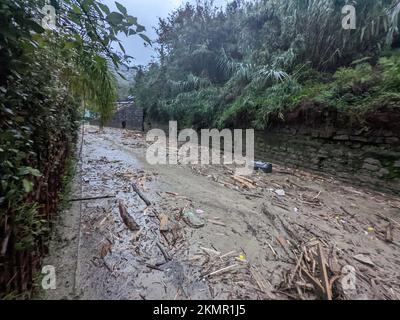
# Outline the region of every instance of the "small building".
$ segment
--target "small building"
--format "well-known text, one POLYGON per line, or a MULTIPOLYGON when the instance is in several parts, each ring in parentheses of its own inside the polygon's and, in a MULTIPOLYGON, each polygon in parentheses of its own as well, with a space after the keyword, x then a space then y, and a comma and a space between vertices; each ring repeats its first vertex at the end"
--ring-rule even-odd
MULTIPOLYGON (((112 118, 106 125, 106 127, 123 128, 144 131, 144 113, 143 108, 138 107, 132 99, 127 101, 121 101, 117 102, 117 106, 112 118)), ((91 124, 98 124, 98 121, 95 121, 91 124)))

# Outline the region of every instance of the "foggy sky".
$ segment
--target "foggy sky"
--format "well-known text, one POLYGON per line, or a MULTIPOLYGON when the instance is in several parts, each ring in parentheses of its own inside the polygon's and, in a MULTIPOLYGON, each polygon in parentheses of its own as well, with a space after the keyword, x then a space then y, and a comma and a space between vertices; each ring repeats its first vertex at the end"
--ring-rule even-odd
MULTIPOLYGON (((145 34, 152 40, 156 40, 156 34, 154 28, 157 26, 159 17, 166 18, 170 12, 187 2, 195 3, 195 0, 116 0, 126 7, 129 14, 138 18, 138 23, 145 26, 146 30, 145 34)), ((137 36, 133 36, 126 38, 124 34, 118 36, 122 41, 128 55, 132 55, 135 59, 131 64, 141 65, 145 65, 151 61, 152 57, 156 57, 156 54, 153 48, 144 46, 143 40, 137 36)), ((108 5, 113 11, 117 11, 114 0, 102 0, 100 1, 108 5)), ((218 6, 224 6, 229 0, 215 0, 214 3, 218 6)))

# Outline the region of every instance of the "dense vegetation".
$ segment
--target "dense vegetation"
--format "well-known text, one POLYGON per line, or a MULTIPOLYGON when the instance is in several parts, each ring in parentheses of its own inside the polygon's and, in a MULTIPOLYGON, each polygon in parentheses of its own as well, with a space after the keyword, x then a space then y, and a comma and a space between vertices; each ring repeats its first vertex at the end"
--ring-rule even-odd
POLYGON ((133 93, 138 103, 146 109, 148 118, 156 121, 177 120, 180 126, 207 127, 240 127, 249 126, 261 129, 267 127, 273 119, 284 120, 286 112, 306 101, 314 101, 337 109, 341 112, 360 115, 376 107, 398 108, 400 104, 400 85, 399 81, 400 59, 393 49, 399 45, 398 16, 400 9, 400 1, 386 0, 347 1, 343 0, 268 0, 250 1, 234 0, 224 8, 216 8, 210 1, 200 1, 195 5, 188 4, 175 11, 166 19, 161 19, 157 31, 160 60, 139 69, 136 75, 133 93), (356 30, 342 29, 342 8, 347 4, 354 4, 356 9, 356 30))
POLYGON ((74 0, 52 1, 58 17, 58 26, 50 30, 44 30, 42 22, 44 1, 0 0, 0 211, 0 297, 11 292, 19 293, 32 287, 32 279, 40 264, 40 258, 46 247, 45 237, 48 233, 52 216, 56 213, 66 165, 71 156, 82 112, 86 107, 100 113, 101 123, 105 122, 112 112, 116 97, 116 87, 113 73, 108 69, 111 64, 118 66, 131 58, 123 53, 124 49, 120 43, 122 53, 118 54, 112 51, 112 43, 118 42, 116 35, 120 32, 130 35, 138 34, 147 42, 147 37, 142 34, 144 27, 138 24, 137 19, 127 13, 125 8, 118 4, 118 12, 111 12, 108 7, 94 0, 74 0))

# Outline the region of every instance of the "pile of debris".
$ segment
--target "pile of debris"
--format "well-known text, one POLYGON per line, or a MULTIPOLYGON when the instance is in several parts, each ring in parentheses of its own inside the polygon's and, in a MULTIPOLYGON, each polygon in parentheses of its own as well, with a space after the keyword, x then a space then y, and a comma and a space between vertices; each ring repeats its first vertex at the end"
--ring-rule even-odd
POLYGON ((339 290, 343 290, 342 285, 336 285, 336 282, 342 278, 342 274, 341 269, 333 255, 327 261, 321 241, 313 241, 301 247, 301 252, 293 251, 298 254, 296 266, 293 270, 283 275, 283 279, 278 291, 294 299, 310 299, 316 296, 321 299, 332 300, 343 296, 339 290))

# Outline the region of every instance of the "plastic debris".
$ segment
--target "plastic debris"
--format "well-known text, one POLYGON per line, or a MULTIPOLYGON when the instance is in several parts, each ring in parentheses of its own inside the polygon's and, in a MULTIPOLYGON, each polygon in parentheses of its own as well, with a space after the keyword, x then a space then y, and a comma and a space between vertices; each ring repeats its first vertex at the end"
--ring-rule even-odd
POLYGON ((285 196, 285 191, 282 189, 276 189, 275 192, 278 196, 285 196))
POLYGON ((260 161, 256 161, 255 163, 254 161, 254 170, 260 170, 264 172, 265 173, 272 173, 272 165, 273 164, 260 161))
POLYGON ((246 260, 246 256, 244 254, 240 254, 237 258, 239 260, 245 262, 246 260))

